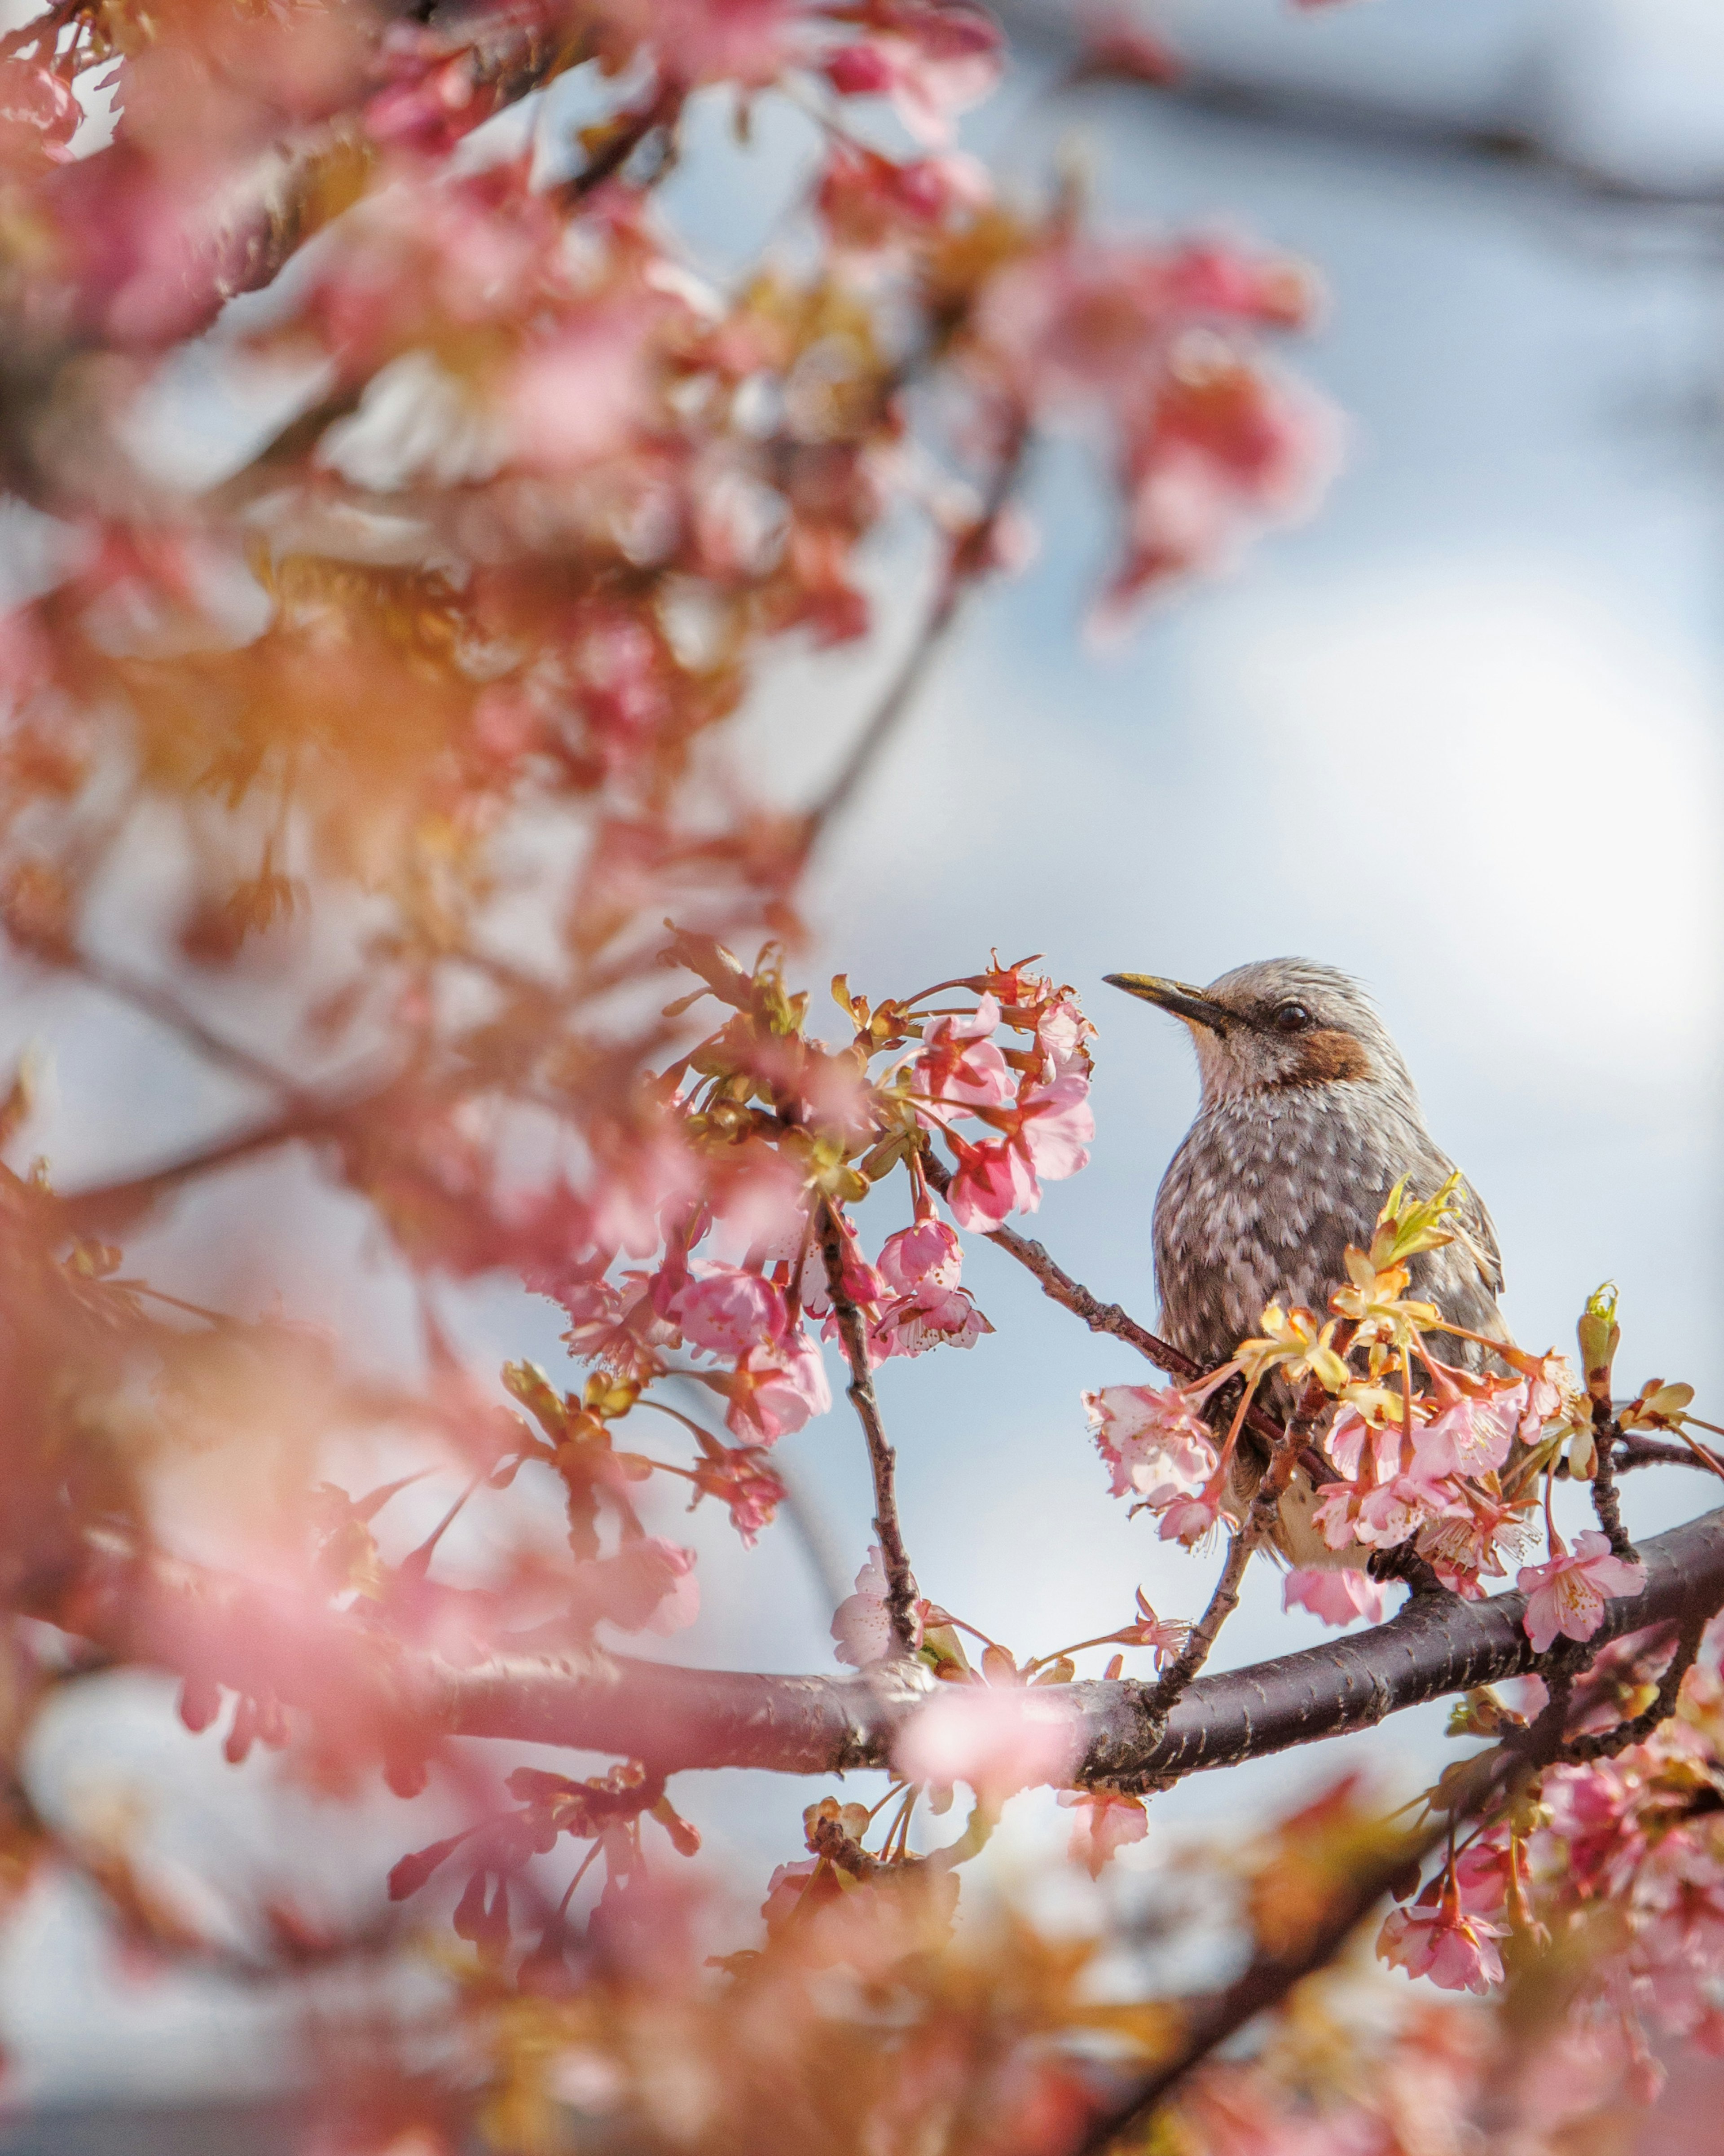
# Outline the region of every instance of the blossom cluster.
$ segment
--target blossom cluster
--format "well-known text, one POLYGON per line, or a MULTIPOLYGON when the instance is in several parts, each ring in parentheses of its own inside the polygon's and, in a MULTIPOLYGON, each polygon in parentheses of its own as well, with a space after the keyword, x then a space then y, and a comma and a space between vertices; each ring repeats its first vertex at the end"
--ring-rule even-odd
MULTIPOLYGON (((1370 1250, 1347 1250, 1347 1281, 1332 1293, 1326 1322, 1304 1308, 1265 1307, 1261 1336, 1243 1341, 1231 1361, 1186 1385, 1111 1387, 1084 1396, 1113 1492, 1157 1516, 1162 1538, 1198 1543, 1225 1516, 1239 1525, 1239 1486, 1230 1472, 1249 1407, 1272 1373, 1312 1389, 1311 1440, 1333 1476, 1314 1489, 1310 1517, 1338 1563, 1293 1568, 1285 1597, 1336 1625, 1382 1614, 1382 1589, 1363 1570, 1373 1553, 1409 1547, 1451 1593, 1476 1599, 1507 1573, 1504 1558, 1521 1549, 1538 1508, 1539 1481, 1562 1458, 1576 1477, 1589 1476, 1595 1463, 1593 1400, 1562 1355, 1531 1356, 1505 1338, 1479 1339, 1494 1368, 1467 1368, 1439 1358, 1432 1337, 1455 1330, 1433 1305, 1409 1296, 1411 1258, 1451 1240, 1459 1178, 1424 1201, 1397 1188, 1384 1204, 1370 1250), (1237 1398, 1224 1440, 1204 1411, 1229 1386, 1237 1398)), ((1547 1561, 1518 1570, 1527 1632, 1540 1653, 1558 1635, 1586 1641, 1598 1631, 1608 1597, 1639 1592, 1644 1569, 1593 1530, 1583 1532, 1571 1551, 1550 1520, 1546 1505, 1547 1561)))
POLYGON ((599 1370, 580 1409, 592 1456, 570 1481, 583 1505, 595 1471, 613 1491, 620 1474, 664 1469, 722 1498, 747 1540, 769 1519, 782 1491, 766 1458, 769 1447, 832 1406, 821 1339, 844 1341, 843 1318, 853 1318, 866 1367, 948 1346, 967 1348, 992 1328, 962 1281, 963 1248, 929 1180, 938 1172, 957 1221, 986 1229, 1040 1202, 1042 1179, 1069 1176, 1087 1159, 1090 1026, 1069 991, 1020 966, 990 968, 874 1008, 841 982, 834 989, 853 1037, 834 1049, 808 1036, 806 997, 788 994, 772 949, 749 972, 711 940, 682 935, 670 954, 695 968, 716 998, 730 1014, 636 1101, 652 1137, 618 1156, 622 1173, 557 1208, 564 1255, 541 1260, 528 1279, 568 1313, 567 1345, 599 1370), (702 1453, 690 1470, 615 1450, 614 1427, 654 1382, 675 1372, 722 1400, 731 1447, 695 1429, 702 1453), (912 1219, 866 1255, 851 1212, 875 1181, 904 1168, 912 1219), (954 1165, 942 1170, 926 1152, 936 1138, 949 1147, 954 1165), (970 1004, 922 1008, 952 993, 968 993, 970 1004))

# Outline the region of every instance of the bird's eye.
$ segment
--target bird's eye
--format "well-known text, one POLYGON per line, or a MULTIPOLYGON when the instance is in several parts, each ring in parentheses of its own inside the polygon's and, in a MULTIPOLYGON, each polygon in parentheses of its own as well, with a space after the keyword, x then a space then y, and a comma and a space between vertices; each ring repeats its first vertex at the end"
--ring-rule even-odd
POLYGON ((1303 1029, 1311 1023, 1310 1014, 1306 1007, 1297 1002, 1287 1001, 1277 1006, 1272 1014, 1273 1022, 1279 1029, 1290 1033, 1303 1029))

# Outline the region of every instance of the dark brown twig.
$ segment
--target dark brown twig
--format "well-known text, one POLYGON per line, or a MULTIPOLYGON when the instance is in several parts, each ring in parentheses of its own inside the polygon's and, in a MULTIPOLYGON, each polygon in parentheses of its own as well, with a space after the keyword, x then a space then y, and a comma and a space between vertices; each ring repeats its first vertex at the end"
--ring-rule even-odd
POLYGON ((1686 1445, 1670 1444, 1655 1440, 1627 1435, 1619 1440, 1613 1464, 1617 1473, 1653 1466, 1676 1466, 1724 1476, 1724 1470, 1711 1458, 1686 1445))
POLYGON ((886 1604, 896 1656, 907 1660, 916 1653, 914 1611, 918 1593, 901 1534, 895 1496, 895 1454, 885 1435, 870 1366, 865 1322, 844 1285, 843 1233, 839 1216, 829 1203, 822 1202, 817 1229, 829 1294, 851 1376, 846 1391, 862 1428, 868 1451, 875 1502, 874 1523, 886 1575, 886 1604))
POLYGON ((1226 1561, 1206 1609, 1144 1702, 1146 1713, 1153 1727, 1163 1727, 1170 1711, 1204 1665, 1223 1625, 1236 1609, 1243 1579, 1252 1555, 1272 1529, 1296 1460, 1296 1450, 1293 1431, 1284 1432, 1261 1478, 1240 1529, 1230 1539, 1226 1561))

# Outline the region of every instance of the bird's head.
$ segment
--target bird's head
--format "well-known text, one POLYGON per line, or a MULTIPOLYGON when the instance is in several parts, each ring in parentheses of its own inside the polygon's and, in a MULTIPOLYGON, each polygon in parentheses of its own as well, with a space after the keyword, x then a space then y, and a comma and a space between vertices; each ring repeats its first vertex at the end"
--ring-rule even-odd
POLYGON ((1229 1097, 1266 1091, 1334 1084, 1373 1085, 1415 1099, 1411 1077, 1372 1000, 1359 983, 1334 968, 1301 958, 1277 958, 1241 966, 1202 988, 1170 979, 1136 973, 1110 974, 1107 982, 1167 1011, 1188 1025, 1197 1052, 1204 1106, 1229 1097))

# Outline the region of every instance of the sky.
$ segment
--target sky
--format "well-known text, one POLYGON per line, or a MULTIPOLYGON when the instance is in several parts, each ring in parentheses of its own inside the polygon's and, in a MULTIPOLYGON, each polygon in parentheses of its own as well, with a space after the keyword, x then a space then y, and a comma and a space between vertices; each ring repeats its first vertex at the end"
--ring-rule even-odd
MULTIPOLYGON (((1027 182, 1075 147, 1102 223, 1119 228, 1224 221, 1318 264, 1330 295, 1321 327, 1287 356, 1346 415, 1346 460, 1320 516, 1255 552, 1239 572, 1154 612, 1122 649, 1097 654, 1080 632, 1109 543, 1087 445, 1060 439, 1039 450, 1027 491, 1042 551, 1025 576, 983 596, 819 869, 805 977, 890 993, 1032 950, 1079 990, 1099 1026, 1092 1164, 1049 1193, 1030 1229, 1098 1293, 1152 1318, 1150 1206, 1196 1101, 1189 1050, 1176 1025, 1101 984, 1121 968, 1204 980, 1246 959, 1293 952, 1337 963, 1370 983, 1420 1085, 1431 1129, 1491 1204, 1506 1260, 1510 1319, 1528 1347, 1567 1346, 1583 1296, 1607 1276, 1623 1290, 1623 1377, 1687 1377, 1718 1403, 1721 992, 1718 276, 1683 217, 1589 194, 1558 174, 1389 135, 1326 134, 1107 89, 1049 108, 1033 62, 974 132, 1027 182)), ((1126 1348, 1084 1334, 998 1252, 976 1244, 965 1276, 997 1330, 977 1346, 882 1372, 906 1533, 923 1589, 1018 1650, 1038 1652, 1125 1620, 1137 1585, 1170 1614, 1195 1614, 1215 1562, 1171 1554, 1107 1496, 1078 1395, 1147 1374, 1126 1348)), ((42 1897, 0 1949, 0 2020, 23 2088, 49 2097, 223 2082, 280 2066, 276 2010, 178 1979, 116 1983, 75 1897, 42 1897)), ((676 1658, 775 1669, 832 1668, 821 1567, 846 1580, 866 1553, 868 1490, 857 1436, 837 1414, 782 1448, 813 1524, 804 1537, 783 1522, 745 1554, 720 1514, 656 1522, 699 1548, 711 1621, 669 1644, 676 1658)), ((316 1804, 290 1792, 253 1820, 268 1764, 233 1773, 170 1722, 162 1688, 126 1678, 44 1732, 43 1781, 64 1803, 111 1801, 119 1775, 188 1874, 214 1847, 243 1872, 273 1836, 317 1844, 316 1804)), ((750 723, 775 789, 798 798, 834 765, 867 707, 867 671, 796 662, 776 670, 750 723)), ((700 187, 694 155, 670 210, 706 259, 744 254, 804 154, 793 116, 765 125, 742 190, 700 187)), ((763 1864, 794 1852, 810 1784, 700 1776, 688 1804, 716 1838, 763 1864)), ((156 1129, 194 1131, 232 1105, 137 1025, 107 1018, 100 1040, 156 1129)), ((1225 1784, 1246 1808, 1357 1754, 1404 1774, 1442 1759, 1439 1709, 1313 1758, 1266 1763, 1225 1784)), ((90 1013, 24 1003, 9 1027, 61 1034, 60 1130, 105 1142, 105 1075, 80 1075, 90 1013)), ((475 1356, 560 1358, 556 1312, 496 1288, 454 1313, 475 1356)), ((1315 1642, 1316 1620, 1284 1614, 1266 1569, 1222 1640, 1216 1667, 1315 1642)), ((1378 100, 1432 76, 1408 5, 1359 9, 1378 100)), ((336 1883, 436 1830, 387 1808, 308 1861, 336 1883)), ((1214 1807, 1222 1787, 1201 1779, 1157 1802, 1148 1868, 1214 1807)), ((1694 1478, 1629 1486, 1630 1526, 1650 1532, 1707 1502, 1694 1478)), ((912 549, 881 561, 884 642, 903 637, 921 598, 912 549)), ((1021 1799, 996 1864, 1005 1876, 1056 1830, 1049 1804, 1021 1799)), ((1449 55, 1474 101, 1516 73, 1525 46, 1449 55)), ((901 1221, 884 1194, 864 1214, 870 1241, 901 1221)), ((341 1293, 306 1270, 288 1299, 341 1293)))

